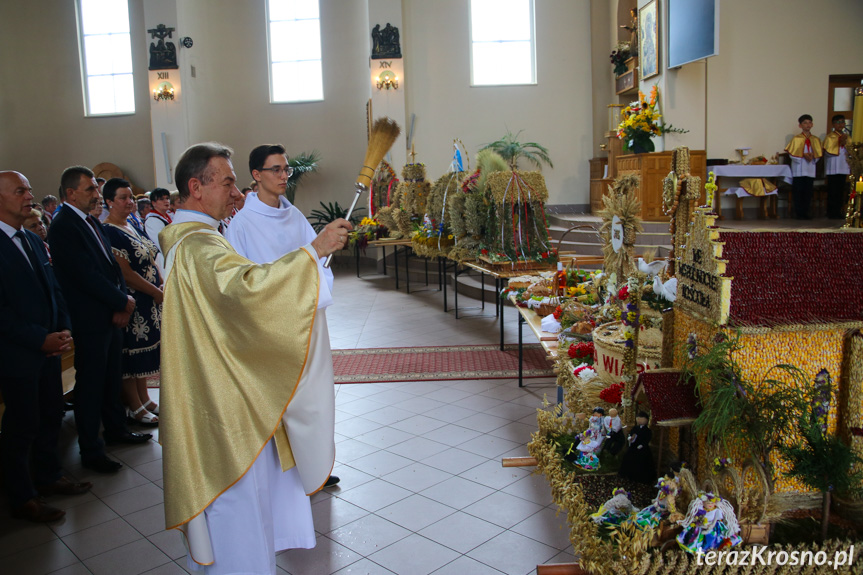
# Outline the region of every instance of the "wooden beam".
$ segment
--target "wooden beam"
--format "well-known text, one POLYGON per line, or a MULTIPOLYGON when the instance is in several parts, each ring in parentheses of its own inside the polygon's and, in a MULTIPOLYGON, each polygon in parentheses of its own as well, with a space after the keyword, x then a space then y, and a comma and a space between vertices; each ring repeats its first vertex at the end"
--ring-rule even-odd
POLYGON ((536 466, 538 463, 535 457, 507 457, 502 459, 502 467, 517 467, 536 466))

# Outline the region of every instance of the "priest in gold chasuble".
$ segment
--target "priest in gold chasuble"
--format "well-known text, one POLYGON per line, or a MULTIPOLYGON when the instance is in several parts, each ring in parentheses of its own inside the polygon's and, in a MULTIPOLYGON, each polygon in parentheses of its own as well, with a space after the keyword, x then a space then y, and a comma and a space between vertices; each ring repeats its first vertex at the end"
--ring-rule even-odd
POLYGON ((166 280, 163 310, 160 438, 163 454, 166 526, 183 530, 189 550, 188 567, 211 574, 244 573, 275 573, 275 552, 283 548, 314 546, 314 532, 309 517, 294 525, 277 520, 293 511, 280 482, 295 465, 294 450, 321 452, 318 458, 303 456, 312 463, 293 475, 296 485, 288 490, 310 493, 302 485, 322 486, 330 472, 334 454, 332 429, 327 437, 302 436, 314 445, 291 445, 282 418, 297 395, 298 384, 306 371, 310 340, 317 317, 319 270, 317 260, 345 246, 349 224, 343 220, 331 223, 311 243, 271 263, 258 265, 238 255, 216 229, 239 195, 228 147, 211 143, 189 147, 178 162, 175 177, 184 206, 159 236, 165 252, 166 280))

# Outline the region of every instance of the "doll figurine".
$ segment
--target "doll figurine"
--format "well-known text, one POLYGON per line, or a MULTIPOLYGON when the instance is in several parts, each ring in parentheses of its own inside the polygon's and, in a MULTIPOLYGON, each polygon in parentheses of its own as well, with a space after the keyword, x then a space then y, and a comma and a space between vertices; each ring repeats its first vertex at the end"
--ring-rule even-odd
POLYGON ((740 528, 733 509, 729 502, 711 493, 702 492, 690 504, 686 517, 677 523, 685 528, 676 538, 682 549, 691 554, 697 554, 714 549, 723 549, 739 545, 742 541, 740 534, 740 528))
POLYGON ((645 528, 658 528, 661 521, 666 519, 675 520, 683 516, 676 511, 675 500, 680 490, 679 477, 670 478, 666 476, 662 478, 657 482, 656 487, 658 491, 654 501, 648 506, 637 512, 635 519, 636 524, 640 527, 645 528))
POLYGON ((597 511, 590 516, 591 520, 600 525, 609 526, 616 526, 621 524, 637 511, 636 510, 629 498, 629 494, 624 488, 615 488, 612 493, 612 498, 603 503, 597 511))
POLYGON ((596 407, 588 421, 588 428, 580 436, 580 441, 576 448, 579 453, 574 462, 577 465, 587 470, 595 470, 599 468, 600 462, 598 455, 601 449, 606 433, 603 423, 604 411, 601 407, 596 407))
POLYGON ((648 425, 648 414, 642 411, 637 414, 635 427, 627 437, 628 448, 622 459, 618 474, 620 477, 628 479, 644 484, 649 485, 653 483, 655 477, 652 453, 649 445, 653 435, 648 425))
POLYGON ((611 408, 608 415, 604 417, 603 424, 606 430, 606 437, 602 449, 608 451, 611 455, 616 456, 623 447, 625 440, 623 432, 623 426, 617 409, 611 408))

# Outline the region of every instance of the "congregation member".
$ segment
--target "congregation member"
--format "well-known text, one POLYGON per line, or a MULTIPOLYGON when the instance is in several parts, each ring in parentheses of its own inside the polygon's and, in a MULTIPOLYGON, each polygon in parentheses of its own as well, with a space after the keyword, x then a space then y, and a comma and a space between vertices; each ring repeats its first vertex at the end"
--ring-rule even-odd
POLYGON ((23 227, 37 235, 44 243, 47 238, 47 228, 44 222, 44 215, 42 211, 38 209, 37 204, 33 204, 30 214, 24 222, 23 227))
POLYGON ((50 194, 46 196, 41 200, 42 209, 43 207, 44 216, 47 220, 46 225, 50 225, 54 212, 58 207, 58 198, 50 194))
MULTIPOLYGON (((310 243, 317 235, 303 214, 289 202, 284 195, 288 180, 292 173, 284 147, 280 145, 261 145, 252 150, 249 157, 249 171, 258 184, 258 192, 247 191, 244 209, 235 215, 225 234, 226 238, 240 255, 257 263, 269 263, 310 243)), ((319 274, 325 281, 320 284, 318 307, 307 363, 297 394, 307 412, 313 405, 317 411, 311 414, 319 427, 315 432, 324 437, 334 434, 334 381, 331 350, 325 312, 332 303, 333 274, 331 270, 320 265, 319 274)), ((340 478, 331 475, 326 482, 327 487, 337 484, 340 478)), ((309 508, 308 496, 297 503, 309 508)))
POLYGON ((849 186, 848 177, 850 170, 847 157, 846 145, 848 137, 846 130, 846 120, 843 114, 838 114, 831 117, 832 130, 825 138, 823 145, 825 169, 825 174, 827 182, 827 217, 831 219, 844 219, 849 186))
POLYGON ((793 201, 797 219, 812 219, 810 212, 810 207, 813 191, 817 160, 822 156, 822 146, 819 138, 811 133, 813 122, 812 116, 807 113, 798 117, 798 124, 802 132, 794 136, 785 149, 788 153, 791 160, 793 201))
POLYGON ((142 195, 136 199, 137 210, 138 214, 142 221, 146 221, 146 217, 150 212, 152 208, 151 206, 151 202, 148 197, 142 195))
POLYGON ((100 193, 98 200, 91 211, 90 210, 90 215, 97 219, 100 223, 105 221, 109 214, 108 210, 105 207, 103 198, 100 193))
POLYGON ((156 259, 158 248, 147 236, 129 223, 128 217, 136 205, 130 183, 121 178, 110 178, 102 189, 110 214, 105 223, 105 230, 110 240, 114 256, 120 267, 130 295, 134 298, 136 304, 129 323, 123 331, 122 368, 123 387, 122 396, 130 423, 151 426, 158 425, 158 405, 150 399, 147 387, 147 378, 159 374, 160 354, 161 304, 163 299, 162 278, 156 259))
POLYGON ((60 355, 72 348, 71 323, 61 291, 53 273, 43 241, 32 232, 22 229, 24 222, 31 218, 33 196, 29 181, 19 172, 5 171, 0 173, 0 266, 3 272, 0 276, 0 389, 6 406, 2 421, 0 464, 13 517, 39 522, 49 522, 61 519, 66 512, 46 503, 39 495, 73 495, 86 493, 92 486, 91 482, 75 483, 63 476, 57 449, 63 414, 63 396, 60 355))
POLYGON ((124 410, 120 401, 122 345, 122 330, 128 323, 136 301, 128 295, 121 268, 113 256, 110 242, 100 223, 89 214, 99 199, 99 191, 92 170, 82 166, 72 166, 64 171, 61 179, 66 201, 50 227, 48 237, 55 272, 67 303, 76 340, 74 361, 75 371, 75 420, 83 467, 102 473, 117 472, 123 465, 107 457, 104 448, 105 442, 135 444, 147 442, 152 436, 130 432, 126 427, 124 410), (100 426, 104 426, 104 442, 100 435, 100 426))
POLYGON ((160 231, 172 222, 171 207, 171 192, 164 188, 156 188, 150 192, 151 210, 145 220, 145 230, 148 236, 154 243, 159 251, 158 261, 160 266, 164 267, 164 258, 158 238, 160 231))
POLYGON ((163 314, 162 350, 162 432, 166 527, 183 529, 187 537, 189 569, 209 573, 275 573, 275 552, 286 548, 314 546, 315 534, 310 515, 291 508, 298 495, 310 494, 323 487, 334 462, 333 436, 316 434, 317 424, 296 397, 306 369, 315 369, 306 359, 317 321, 319 292, 326 298, 328 289, 319 260, 345 246, 350 225, 343 218, 328 225, 312 241, 270 264, 257 264, 237 254, 217 230, 220 220, 228 215, 239 193, 229 148, 213 142, 187 148, 177 165, 175 177, 183 203, 172 224, 161 231, 160 242, 166 252, 167 276, 163 314), (296 467, 296 473, 282 473, 296 467))

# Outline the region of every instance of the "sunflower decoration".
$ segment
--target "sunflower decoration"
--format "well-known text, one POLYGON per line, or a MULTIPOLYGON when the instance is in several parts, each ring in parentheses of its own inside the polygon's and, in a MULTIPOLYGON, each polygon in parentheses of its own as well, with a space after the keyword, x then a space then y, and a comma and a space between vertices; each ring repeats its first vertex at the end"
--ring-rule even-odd
POLYGON ((640 217, 641 203, 635 195, 640 181, 636 174, 619 176, 603 197, 604 208, 598 213, 603 220, 599 233, 603 241, 604 268, 609 274, 615 273, 618 278, 628 277, 637 270, 634 255, 636 236, 643 230, 640 217))

